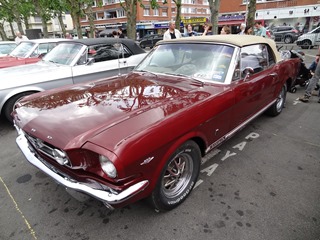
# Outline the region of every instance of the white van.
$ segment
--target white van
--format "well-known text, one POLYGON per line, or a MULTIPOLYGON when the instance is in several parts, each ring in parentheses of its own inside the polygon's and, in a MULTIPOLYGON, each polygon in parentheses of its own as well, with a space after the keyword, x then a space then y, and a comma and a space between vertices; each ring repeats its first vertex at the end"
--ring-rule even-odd
POLYGON ((300 45, 302 49, 312 48, 317 45, 320 45, 320 26, 316 28, 309 32, 304 34, 299 37, 298 36, 297 42, 296 42, 299 47, 300 45))

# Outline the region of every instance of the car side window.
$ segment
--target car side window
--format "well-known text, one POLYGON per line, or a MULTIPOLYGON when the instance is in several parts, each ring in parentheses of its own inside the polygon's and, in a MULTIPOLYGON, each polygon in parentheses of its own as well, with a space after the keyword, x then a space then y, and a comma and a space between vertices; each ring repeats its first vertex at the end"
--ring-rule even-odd
POLYGON ((245 69, 249 67, 250 68, 252 68, 253 72, 256 73, 260 72, 264 70, 268 67, 268 49, 266 45, 262 44, 257 44, 248 46, 242 48, 241 52, 240 65, 240 69, 242 77, 246 76, 245 75, 245 69))
POLYGON ((132 55, 130 51, 129 51, 127 47, 120 43, 116 43, 114 44, 104 44, 92 46, 89 47, 88 52, 89 58, 94 58, 96 63, 97 62, 112 60, 117 59, 126 58, 132 55))

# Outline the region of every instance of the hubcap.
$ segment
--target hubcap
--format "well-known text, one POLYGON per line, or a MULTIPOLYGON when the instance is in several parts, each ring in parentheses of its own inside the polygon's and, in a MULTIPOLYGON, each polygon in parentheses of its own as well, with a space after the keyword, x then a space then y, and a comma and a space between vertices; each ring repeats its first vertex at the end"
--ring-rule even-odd
POLYGON ((280 111, 281 111, 283 104, 284 100, 284 96, 285 92, 284 93, 284 89, 283 87, 278 97, 277 101, 277 105, 276 105, 278 113, 280 111))
POLYGON ((177 196, 183 192, 185 190, 189 183, 192 175, 193 168, 193 164, 192 159, 190 155, 185 153, 180 153, 169 163, 164 175, 162 182, 162 187, 164 195, 169 198, 173 198, 177 196))

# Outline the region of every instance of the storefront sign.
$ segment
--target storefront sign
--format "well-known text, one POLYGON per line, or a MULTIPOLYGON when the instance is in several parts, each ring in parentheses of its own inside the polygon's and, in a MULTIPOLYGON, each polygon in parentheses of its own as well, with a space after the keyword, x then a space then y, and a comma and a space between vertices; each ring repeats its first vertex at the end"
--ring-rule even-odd
POLYGON ((189 19, 182 18, 182 23, 183 21, 184 25, 190 24, 203 23, 207 22, 207 18, 203 17, 197 17, 193 18, 189 18, 189 19))

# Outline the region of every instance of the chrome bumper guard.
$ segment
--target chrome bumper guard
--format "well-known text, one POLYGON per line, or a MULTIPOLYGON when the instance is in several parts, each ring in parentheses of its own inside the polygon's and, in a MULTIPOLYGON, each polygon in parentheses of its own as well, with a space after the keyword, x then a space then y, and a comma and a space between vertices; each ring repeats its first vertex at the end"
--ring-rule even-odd
POLYGON ((133 185, 121 192, 116 194, 116 193, 98 189, 95 189, 89 186, 84 183, 78 182, 72 179, 59 175, 52 166, 52 169, 36 157, 34 153, 30 150, 28 141, 21 130, 17 129, 19 135, 16 139, 16 142, 28 161, 35 166, 50 176, 59 183, 63 185, 67 188, 77 191, 85 193, 103 202, 109 209, 113 209, 112 204, 116 204, 120 203, 142 191, 147 187, 149 183, 148 180, 144 180, 133 185))

